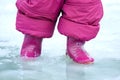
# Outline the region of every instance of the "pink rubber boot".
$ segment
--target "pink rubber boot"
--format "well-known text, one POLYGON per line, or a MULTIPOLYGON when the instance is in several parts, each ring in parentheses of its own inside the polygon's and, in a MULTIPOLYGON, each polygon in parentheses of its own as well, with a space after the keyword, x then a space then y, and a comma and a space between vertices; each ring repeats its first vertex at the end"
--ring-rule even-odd
POLYGON ((84 50, 83 46, 85 42, 86 41, 75 40, 77 39, 71 38, 67 38, 67 53, 70 57, 70 58, 74 59, 72 60, 74 61, 81 64, 89 64, 94 62, 94 59, 90 57, 88 53, 84 50))
POLYGON ((40 56, 41 52, 41 50, 42 38, 38 38, 33 36, 27 35, 25 35, 23 43, 21 50, 21 56, 24 57, 32 57, 32 58, 40 56))

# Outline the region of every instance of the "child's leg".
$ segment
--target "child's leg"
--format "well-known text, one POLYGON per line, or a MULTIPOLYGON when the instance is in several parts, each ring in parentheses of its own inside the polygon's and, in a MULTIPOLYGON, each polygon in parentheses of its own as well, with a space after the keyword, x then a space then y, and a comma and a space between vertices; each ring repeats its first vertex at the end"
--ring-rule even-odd
POLYGON ((16 5, 18 9, 18 12, 16 20, 16 29, 25 34, 25 36, 22 47, 21 52, 21 56, 34 57, 35 57, 39 56, 41 52, 41 48, 42 38, 48 38, 52 36, 53 34, 54 28, 57 18, 59 15, 60 10, 63 4, 63 1, 65 0, 49 0, 51 1, 47 0, 17 0, 16 5))
POLYGON ((47 38, 51 37, 53 34, 55 25, 57 18, 59 15, 60 10, 62 6, 64 0, 50 0, 52 1, 44 0, 17 0, 16 5, 18 9, 18 12, 16 20, 16 29, 25 34, 27 34, 38 37, 47 38))
MULTIPOLYGON (((61 16, 60 21, 58 25, 58 29, 61 34, 66 35, 68 38, 73 38, 74 39, 74 43, 69 43, 69 39, 68 39, 67 43, 70 45, 67 45, 67 49, 70 56, 71 55, 74 60, 74 61, 82 63, 80 62, 90 63, 88 62, 93 62, 93 58, 92 58, 89 56, 87 54, 82 48, 81 45, 79 49, 78 48, 76 49, 75 47, 75 53, 71 52, 71 48, 75 46, 71 46, 74 45, 79 42, 80 43, 91 40, 91 39, 95 38, 99 30, 99 25, 100 27, 99 23, 103 15, 103 10, 101 2, 101 0, 66 0, 64 5, 63 6, 62 11, 63 9, 63 15, 61 16), (74 56, 73 54, 77 55, 79 56, 74 56)), ((71 42, 71 39, 70 40, 71 42)), ((77 45, 76 46, 77 48, 77 45)))

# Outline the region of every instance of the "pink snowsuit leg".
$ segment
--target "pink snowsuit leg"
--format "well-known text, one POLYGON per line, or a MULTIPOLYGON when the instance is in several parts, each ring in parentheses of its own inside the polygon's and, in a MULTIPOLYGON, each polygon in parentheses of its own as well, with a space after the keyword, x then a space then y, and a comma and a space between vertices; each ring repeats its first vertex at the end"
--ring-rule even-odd
POLYGON ((58 27, 59 32, 64 35, 75 38, 76 39, 82 40, 83 41, 87 41, 92 39, 95 38, 99 30, 99 25, 100 27, 99 23, 103 15, 103 8, 101 2, 101 0, 65 0, 65 2, 62 9, 63 11, 63 13, 60 19, 58 27))
POLYGON ((64 0, 49 0, 51 1, 47 0, 17 0, 16 5, 18 9, 18 12, 16 20, 16 29, 25 34, 27 34, 38 37, 47 38, 51 37, 53 34, 55 25, 57 18, 58 17, 63 4, 64 0))

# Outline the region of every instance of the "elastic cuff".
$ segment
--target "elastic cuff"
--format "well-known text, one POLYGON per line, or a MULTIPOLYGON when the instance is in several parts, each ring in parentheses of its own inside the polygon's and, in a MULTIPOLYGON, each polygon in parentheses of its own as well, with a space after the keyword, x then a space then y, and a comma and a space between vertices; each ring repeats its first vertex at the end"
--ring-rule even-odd
POLYGON ((78 23, 65 19, 61 17, 60 20, 59 24, 58 25, 58 29, 60 33, 66 36, 72 37, 78 39, 85 41, 87 41, 91 39, 95 38, 99 30, 99 25, 95 26, 91 25, 86 25, 78 23))
POLYGON ((50 21, 37 19, 28 17, 22 14, 18 13, 16 23, 16 29, 23 33, 23 34, 27 34, 32 35, 38 37, 48 38, 52 36, 53 34, 55 23, 50 21))

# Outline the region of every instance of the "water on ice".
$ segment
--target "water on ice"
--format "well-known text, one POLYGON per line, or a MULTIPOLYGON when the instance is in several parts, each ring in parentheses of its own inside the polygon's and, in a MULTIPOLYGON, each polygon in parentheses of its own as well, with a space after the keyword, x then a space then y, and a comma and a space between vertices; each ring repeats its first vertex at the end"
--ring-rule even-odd
POLYGON ((119 16, 120 12, 120 1, 118 0, 101 0, 103 1, 104 11, 104 16, 101 22, 101 29, 98 35, 95 39, 91 41, 86 43, 85 48, 87 49, 91 56, 95 57, 95 63, 93 64, 87 65, 83 65, 75 63, 67 56, 66 57, 65 52, 66 38, 58 33, 56 29, 54 36, 50 39, 46 39, 43 41, 42 56, 35 59, 30 59, 20 58, 19 55, 21 43, 22 43, 23 35, 19 32, 15 30, 15 23, 16 13, 17 11, 15 5, 15 0, 0 0, 0 50, 0 79, 3 80, 120 80, 120 48, 119 50, 120 42, 119 44, 120 38, 119 39, 120 33, 120 26, 119 28, 120 22, 119 24, 120 18, 119 16))

